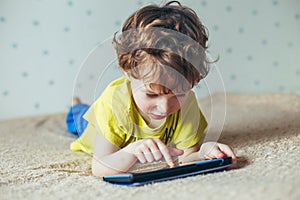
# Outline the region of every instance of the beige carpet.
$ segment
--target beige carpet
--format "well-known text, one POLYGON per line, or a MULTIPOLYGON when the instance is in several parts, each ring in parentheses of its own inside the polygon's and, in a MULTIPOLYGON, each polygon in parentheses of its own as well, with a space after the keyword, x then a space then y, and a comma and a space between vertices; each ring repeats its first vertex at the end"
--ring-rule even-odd
MULTIPOLYGON (((92 176, 90 164, 91 158, 83 153, 69 151, 69 145, 75 138, 65 131, 64 119, 65 113, 60 114, 5 121, 0 122, 0 130, 1 138, 0 147, 1 153, 0 199, 103 199, 107 200, 114 199, 140 199, 174 199, 208 199, 212 200, 229 199, 300 199, 300 96, 285 94, 268 94, 252 95, 230 94, 227 98, 227 113, 225 126, 220 141, 232 145, 239 159, 238 169, 228 171, 190 177, 138 187, 124 187, 112 185, 92 176)), ((203 107, 208 108, 210 102, 206 98, 200 102, 203 107)))

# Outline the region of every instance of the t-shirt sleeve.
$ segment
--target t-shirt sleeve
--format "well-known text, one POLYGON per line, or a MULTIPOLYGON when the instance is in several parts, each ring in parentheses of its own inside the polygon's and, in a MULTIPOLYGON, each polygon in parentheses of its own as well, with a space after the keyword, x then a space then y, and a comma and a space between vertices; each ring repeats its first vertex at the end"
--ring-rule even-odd
POLYGON ((81 136, 70 144, 70 149, 74 151, 80 151, 80 150, 89 154, 93 153, 96 134, 103 134, 106 139, 116 146, 121 147, 124 145, 124 141, 128 138, 124 132, 125 132, 119 125, 110 105, 105 103, 98 99, 88 110, 83 117, 88 121, 88 125, 81 136))
POLYGON ((96 131, 92 125, 88 124, 82 135, 80 137, 70 144, 70 149, 73 151, 82 151, 89 154, 92 154, 94 149, 94 145, 96 133, 96 131))
POLYGON ((91 126, 95 129, 97 133, 102 133, 105 138, 113 144, 119 147, 122 147, 126 139, 126 133, 129 130, 125 130, 125 127, 122 127, 118 121, 118 120, 113 110, 111 105, 100 100, 101 101, 96 101, 85 115, 84 118, 88 121, 90 126, 91 126))
POLYGON ((96 136, 96 134, 103 134, 104 137, 114 145, 122 148, 132 141, 132 124, 129 119, 129 115, 126 109, 128 110, 128 103, 130 102, 129 81, 124 77, 119 78, 114 81, 106 88, 100 96, 90 107, 83 117, 88 121, 88 126, 80 137, 75 141, 71 145, 71 150, 80 150, 84 151, 88 153, 92 153, 96 136))

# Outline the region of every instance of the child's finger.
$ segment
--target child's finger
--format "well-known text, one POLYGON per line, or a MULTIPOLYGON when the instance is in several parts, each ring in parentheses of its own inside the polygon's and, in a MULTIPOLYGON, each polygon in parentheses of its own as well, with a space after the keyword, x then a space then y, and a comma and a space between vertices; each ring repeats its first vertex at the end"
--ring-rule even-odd
POLYGON ((175 148, 169 148, 170 155, 173 156, 179 156, 183 154, 185 152, 183 150, 175 148))
POLYGON ((160 151, 156 145, 154 145, 150 147, 150 150, 155 160, 157 161, 162 159, 162 155, 160 151))
POLYGON ((154 157, 150 150, 148 148, 144 148, 143 151, 144 157, 146 158, 147 162, 153 162, 154 161, 154 157))
POLYGON ((138 162, 145 163, 146 161, 146 159, 143 153, 141 152, 136 152, 135 154, 136 158, 140 161, 138 162))
POLYGON ((173 160, 169 151, 169 149, 166 145, 161 142, 158 142, 157 144, 159 149, 168 165, 171 167, 174 167, 175 166, 173 160))
POLYGON ((237 160, 235 153, 234 153, 232 148, 230 146, 223 144, 219 144, 219 147, 221 151, 225 154, 226 154, 227 157, 232 157, 232 159, 234 163, 238 161, 237 160))
POLYGON ((227 156, 216 146, 214 146, 210 152, 206 155, 206 157, 213 158, 222 158, 227 156))

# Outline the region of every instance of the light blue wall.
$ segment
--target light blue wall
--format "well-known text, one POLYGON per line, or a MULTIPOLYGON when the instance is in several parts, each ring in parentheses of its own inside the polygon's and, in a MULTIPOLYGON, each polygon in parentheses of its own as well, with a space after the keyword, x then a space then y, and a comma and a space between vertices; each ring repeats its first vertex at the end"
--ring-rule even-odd
MULTIPOLYGON (((159 3, 162 1, 150 1, 116 0, 105 1, 87 0, 0 0, 0 119, 48 113, 63 112, 68 108, 74 87, 84 93, 85 88, 89 88, 98 78, 92 73, 82 75, 79 82, 76 77, 85 59, 96 45, 111 37, 113 33, 119 30, 126 17, 138 8, 151 2, 159 3)), ((193 8, 207 27, 209 31, 209 44, 212 57, 221 56, 217 64, 224 82, 226 91, 246 93, 281 92, 300 94, 300 1, 296 0, 279 1, 273 0, 251 1, 231 0, 227 1, 213 0, 187 0, 182 3, 193 8)), ((112 72, 108 72, 106 82, 113 78, 117 70, 112 67, 112 72)), ((101 92, 96 90, 95 95, 101 92)), ((102 90, 101 86, 96 88, 102 90)))

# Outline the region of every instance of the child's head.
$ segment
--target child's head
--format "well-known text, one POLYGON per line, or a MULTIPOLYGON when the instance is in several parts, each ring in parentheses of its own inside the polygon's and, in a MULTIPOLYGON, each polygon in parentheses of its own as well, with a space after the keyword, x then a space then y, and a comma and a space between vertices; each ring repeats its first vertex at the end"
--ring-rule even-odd
POLYGON ((138 10, 127 19, 124 24, 122 29, 122 33, 118 38, 115 34, 114 43, 118 55, 119 65, 122 69, 130 78, 139 80, 143 82, 146 88, 155 88, 164 93, 182 94, 188 91, 208 74, 208 62, 206 56, 207 42, 208 38, 205 27, 203 26, 195 12, 191 9, 183 6, 177 1, 172 1, 163 6, 149 5, 138 10))
POLYGON ((178 2, 174 6, 175 0, 161 7, 153 5, 144 7, 138 10, 127 19, 122 28, 122 37, 116 38, 115 36, 114 42, 119 58, 119 64, 123 71, 134 78, 139 79, 149 78, 149 75, 159 75, 165 79, 167 74, 175 80, 174 84, 183 84, 179 75, 174 76, 174 72, 170 74, 170 68, 182 75, 192 87, 205 77, 208 72, 207 61, 205 52, 207 48, 207 42, 208 38, 205 27, 203 26, 195 12, 189 8, 183 6, 178 2), (184 44, 182 40, 182 33, 194 41, 184 44), (197 63, 196 67, 191 64, 191 58, 197 63), (192 55, 187 61, 185 55, 192 55))

